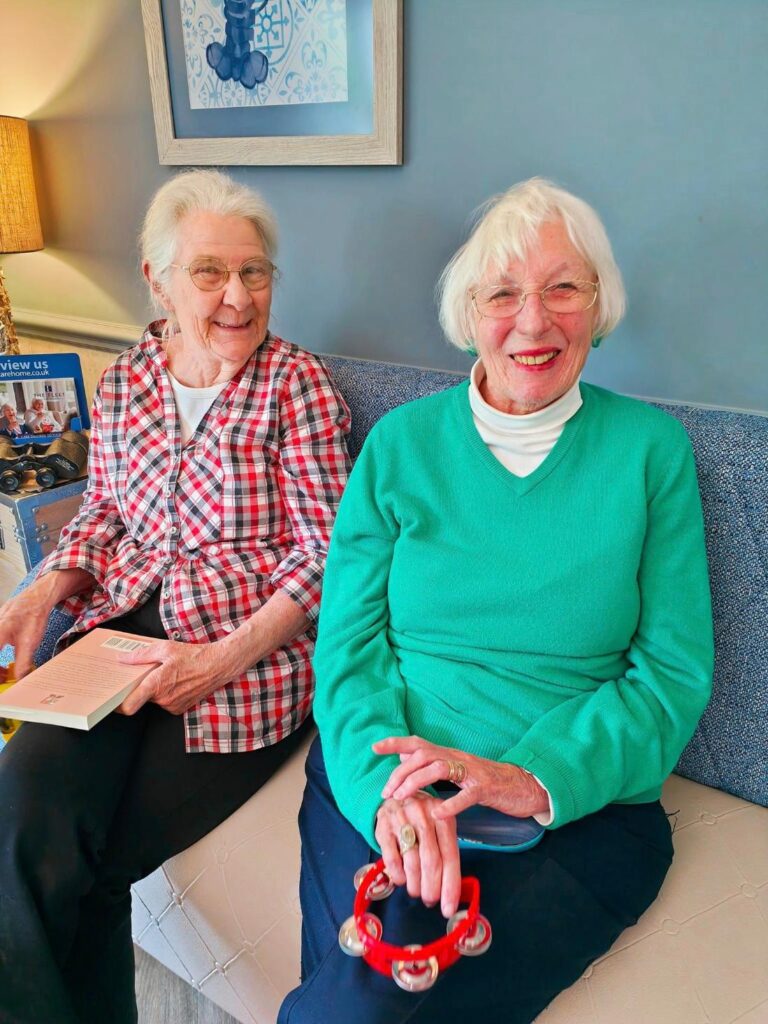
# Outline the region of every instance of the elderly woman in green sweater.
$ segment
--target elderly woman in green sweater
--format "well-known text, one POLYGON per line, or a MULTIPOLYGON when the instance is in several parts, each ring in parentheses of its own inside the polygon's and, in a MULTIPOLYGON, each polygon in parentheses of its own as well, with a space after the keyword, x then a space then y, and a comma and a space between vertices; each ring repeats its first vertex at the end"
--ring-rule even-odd
MULTIPOLYGON (((712 626, 701 511, 692 452, 682 425, 653 407, 580 381, 588 354, 621 320, 625 302, 622 281, 601 221, 587 203, 541 179, 531 179, 494 200, 441 278, 441 321, 450 342, 479 356, 466 383, 393 410, 372 429, 342 500, 328 557, 315 662, 320 740, 310 753, 302 815, 303 984, 284 1002, 280 1024, 429 1022, 474 1019, 526 1024, 586 969, 655 899, 672 858, 670 827, 658 797, 709 698, 713 657, 712 626), (360 960, 344 957, 335 936, 353 908, 353 871, 380 853, 396 891, 379 912, 386 942, 424 942, 435 934, 435 904, 450 919, 461 902, 461 873, 479 878, 481 910, 491 923, 494 941, 487 953, 436 973, 414 952, 404 991, 360 960)), ((346 925, 340 945, 360 953, 359 934, 346 925)))

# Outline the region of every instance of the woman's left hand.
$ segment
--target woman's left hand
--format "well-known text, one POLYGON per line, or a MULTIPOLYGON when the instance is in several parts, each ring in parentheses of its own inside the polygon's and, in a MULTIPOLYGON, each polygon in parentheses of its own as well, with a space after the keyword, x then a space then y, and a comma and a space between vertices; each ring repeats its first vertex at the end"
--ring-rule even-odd
POLYGON ((399 754, 401 765, 393 771, 382 793, 384 799, 406 800, 425 787, 441 780, 451 781, 452 766, 461 765, 466 769, 463 778, 454 782, 462 790, 453 797, 443 801, 432 810, 432 817, 438 820, 453 817, 476 803, 493 808, 513 817, 528 817, 535 814, 548 813, 549 803, 546 791, 531 775, 518 766, 485 759, 456 749, 433 744, 417 736, 389 737, 372 745, 374 752, 384 755, 399 754))
POLYGON ((288 594, 278 589, 260 608, 225 637, 220 640, 197 644, 160 640, 119 658, 123 664, 156 664, 156 668, 151 671, 116 710, 131 716, 148 701, 156 703, 171 713, 179 715, 219 688, 237 678, 273 651, 281 647, 307 628, 307 619, 304 611, 288 594))
POLYGON ((119 660, 123 664, 141 665, 153 663, 157 666, 150 672, 116 709, 123 714, 134 715, 148 700, 156 703, 172 714, 181 715, 195 704, 235 676, 236 672, 228 673, 228 659, 218 642, 191 644, 167 640, 156 640, 148 646, 121 656, 119 660))

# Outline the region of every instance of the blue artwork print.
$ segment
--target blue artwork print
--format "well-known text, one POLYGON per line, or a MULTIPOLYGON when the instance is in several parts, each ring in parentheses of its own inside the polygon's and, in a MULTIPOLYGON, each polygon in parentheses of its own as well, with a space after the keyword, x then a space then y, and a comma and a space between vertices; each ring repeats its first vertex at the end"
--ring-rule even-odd
POLYGON ((190 110, 339 103, 348 101, 347 0, 179 0, 190 110))
POLYGON ((266 80, 269 66, 268 57, 262 50, 251 49, 254 33, 255 18, 268 4, 270 0, 263 0, 258 7, 254 7, 254 0, 224 0, 224 13, 226 24, 226 40, 224 44, 216 40, 207 46, 206 57, 208 64, 222 81, 233 79, 248 89, 253 89, 255 85, 266 80))

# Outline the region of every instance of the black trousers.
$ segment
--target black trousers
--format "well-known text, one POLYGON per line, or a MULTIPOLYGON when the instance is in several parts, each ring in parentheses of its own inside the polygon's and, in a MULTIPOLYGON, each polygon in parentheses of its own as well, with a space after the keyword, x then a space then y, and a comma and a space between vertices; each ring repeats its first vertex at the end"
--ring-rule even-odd
MULTIPOLYGON (((183 719, 149 703, 136 716, 110 715, 89 732, 26 723, 0 754, 0 1023, 8 1024, 133 1024, 137 1020, 129 886, 208 833, 256 792, 300 743, 304 728, 276 745, 246 753, 224 754, 184 753, 183 719)), ((163 638, 156 598, 133 615, 112 621, 116 628, 163 638)))
MULTIPOLYGON (((278 1024, 449 1024, 474 1020, 513 1024, 529 1024, 557 994, 573 983, 653 901, 669 868, 673 855, 669 823, 660 804, 610 805, 598 813, 549 832, 535 848, 518 854, 461 851, 462 875, 475 875, 480 881, 480 908, 493 925, 493 943, 483 956, 459 959, 425 994, 406 993, 360 960, 343 954, 336 940, 340 924, 353 913, 353 876, 358 867, 379 858, 366 841, 340 814, 330 791, 319 741, 314 742, 307 761, 307 782, 300 818, 302 845, 301 901, 303 914, 302 983, 282 1004, 278 1024)), ((385 941, 402 944, 430 942, 444 934, 446 923, 437 908, 429 910, 402 889, 370 908, 383 921, 385 941)))

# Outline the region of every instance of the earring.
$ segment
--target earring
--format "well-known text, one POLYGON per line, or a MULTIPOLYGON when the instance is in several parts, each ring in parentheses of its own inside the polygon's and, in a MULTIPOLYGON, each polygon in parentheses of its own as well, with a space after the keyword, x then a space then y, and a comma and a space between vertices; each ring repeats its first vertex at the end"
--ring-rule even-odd
POLYGON ((475 347, 472 339, 465 339, 465 351, 469 354, 473 356, 477 356, 477 351, 475 347))
POLYGON ((594 349, 599 348, 603 339, 603 336, 597 336, 592 339, 591 345, 594 349))

